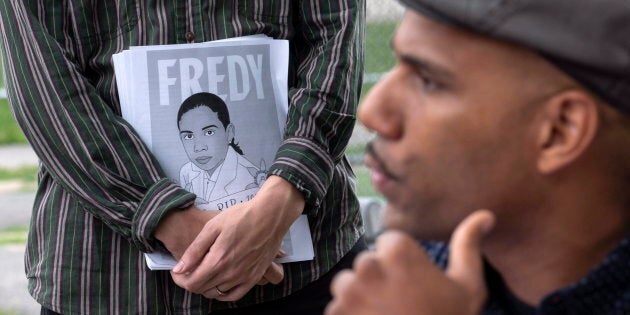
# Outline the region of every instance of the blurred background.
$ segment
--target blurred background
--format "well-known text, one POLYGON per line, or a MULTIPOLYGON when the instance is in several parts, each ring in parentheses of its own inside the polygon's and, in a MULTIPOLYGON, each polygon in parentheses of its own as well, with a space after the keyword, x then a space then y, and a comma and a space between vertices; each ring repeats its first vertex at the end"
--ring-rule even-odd
MULTIPOLYGON (((14 120, 7 100, 2 67, 0 69, 0 280, 0 315, 22 315, 39 314, 40 306, 28 295, 23 263, 23 256, 31 211, 36 185, 37 159, 14 120)), ((396 62, 390 50, 390 40, 403 12, 402 8, 395 0, 367 0, 367 18, 365 48, 366 63, 362 96, 366 95, 369 90, 396 62)), ((364 147, 372 136, 358 123, 346 152, 357 175, 357 188, 361 203, 361 210, 365 221, 368 240, 372 240, 381 229, 380 214, 384 199, 375 192, 370 183, 369 172, 362 162, 364 147)))

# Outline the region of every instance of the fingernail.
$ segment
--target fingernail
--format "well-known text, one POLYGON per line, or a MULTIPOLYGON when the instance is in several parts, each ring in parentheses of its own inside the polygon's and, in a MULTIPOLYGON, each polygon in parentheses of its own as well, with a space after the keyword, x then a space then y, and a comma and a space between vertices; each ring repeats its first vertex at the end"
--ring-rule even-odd
POLYGON ((176 265, 172 270, 175 273, 181 273, 181 272, 184 268, 185 265, 183 261, 179 261, 176 265))

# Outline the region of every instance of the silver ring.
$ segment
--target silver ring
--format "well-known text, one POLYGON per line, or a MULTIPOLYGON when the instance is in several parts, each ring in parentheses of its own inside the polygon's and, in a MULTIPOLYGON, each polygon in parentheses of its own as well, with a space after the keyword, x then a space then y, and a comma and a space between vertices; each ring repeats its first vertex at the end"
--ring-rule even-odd
POLYGON ((217 287, 219 286, 215 287, 215 289, 219 296, 222 296, 227 294, 227 292, 222 291, 217 287))

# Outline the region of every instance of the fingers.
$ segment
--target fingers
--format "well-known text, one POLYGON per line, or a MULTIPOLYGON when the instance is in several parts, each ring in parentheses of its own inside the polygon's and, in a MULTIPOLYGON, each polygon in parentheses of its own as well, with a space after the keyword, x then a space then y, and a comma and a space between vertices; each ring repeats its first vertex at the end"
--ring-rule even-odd
POLYGON ((254 286, 251 284, 242 284, 234 287, 230 289, 225 289, 224 285, 214 286, 201 293, 205 297, 209 299, 215 299, 221 301, 235 301, 240 299, 254 286))
POLYGON ((263 277, 256 285, 262 286, 263 285, 269 284, 269 281, 265 278, 263 277))
POLYGON ((479 210, 472 213, 459 224, 453 233, 450 244, 449 264, 446 272, 449 277, 468 289, 470 293, 474 293, 485 294, 485 287, 483 275, 483 263, 481 253, 481 248, 483 237, 494 227, 495 217, 489 210, 479 210))
POLYGON ((255 284, 256 283, 244 283, 246 284, 241 284, 233 288, 226 292, 223 292, 226 294, 220 295, 215 297, 216 300, 228 302, 231 301, 236 301, 242 298, 246 293, 250 291, 255 284))
POLYGON ((378 260, 376 253, 371 251, 365 251, 358 254, 353 263, 353 269, 358 277, 366 281, 371 281, 374 279, 380 279, 384 276, 385 272, 378 260))
POLYGON ((335 275, 330 288, 332 296, 335 297, 339 296, 347 292, 352 292, 352 290, 348 290, 352 285, 354 281, 355 277, 352 271, 348 270, 342 270, 335 275))
MULTIPOLYGON (((330 289, 333 299, 328 305, 325 311, 325 315, 360 314, 383 314, 382 310, 374 306, 380 302, 375 302, 375 299, 388 299, 382 290, 386 292, 390 291, 388 286, 388 272, 374 252, 363 252, 355 258, 352 269, 340 271, 333 279, 330 289)), ((397 314, 394 310, 393 314, 397 314)))
POLYGON ((186 273, 192 271, 203 259, 208 252, 210 248, 214 243, 220 232, 218 229, 214 229, 212 220, 206 224, 202 230, 186 250, 177 264, 173 269, 172 272, 178 274, 186 273))
POLYGON ((280 248, 275 258, 278 259, 285 257, 287 255, 285 251, 281 248, 280 248))
POLYGON ((257 281, 240 282, 245 279, 233 275, 222 273, 217 277, 200 277, 200 275, 204 275, 208 272, 205 271, 208 257, 207 255, 202 264, 191 273, 185 274, 176 274, 171 272, 173 279, 177 285, 192 293, 201 294, 210 299, 217 299, 223 301, 234 301, 240 299, 255 285, 264 285, 270 283, 277 284, 283 281, 284 275, 283 267, 279 264, 275 263, 271 263, 261 278, 257 281))
POLYGON ((385 232, 378 237, 375 244, 376 250, 376 254, 380 260, 384 261, 387 265, 399 265, 405 268, 409 268, 420 265, 432 265, 432 263, 422 248, 418 245, 417 241, 407 234, 400 231, 391 230, 385 232))
POLYGON ((267 270, 266 270, 264 276, 263 274, 263 279, 265 279, 269 282, 273 284, 279 284, 284 278, 284 272, 283 267, 279 264, 274 262, 273 261, 267 270))
POLYGON ((273 262, 272 263, 269 268, 265 271, 265 273, 262 278, 258 281, 257 285, 265 285, 270 283, 274 284, 278 284, 281 283, 284 277, 284 270, 280 264, 273 262))
POLYGON ((203 296, 209 299, 215 299, 218 297, 223 296, 228 294, 229 290, 222 289, 221 290, 219 286, 215 286, 217 287, 212 287, 203 292, 202 293, 203 296))

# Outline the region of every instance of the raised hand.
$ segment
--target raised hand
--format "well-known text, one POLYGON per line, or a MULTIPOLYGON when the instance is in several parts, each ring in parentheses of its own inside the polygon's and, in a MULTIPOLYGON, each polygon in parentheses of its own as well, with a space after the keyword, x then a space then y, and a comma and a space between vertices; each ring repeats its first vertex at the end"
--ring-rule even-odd
POLYGON ((462 221, 456 229, 451 239, 449 265, 445 272, 436 267, 412 238, 404 233, 396 231, 386 232, 378 238, 375 251, 363 253, 356 259, 352 270, 342 272, 334 279, 331 288, 334 299, 327 307, 326 315, 360 314, 364 315, 377 314, 403 315, 408 314, 464 315, 479 314, 487 295, 483 274, 483 265, 480 248, 483 237, 494 225, 494 217, 489 211, 481 210, 475 212, 462 221))

